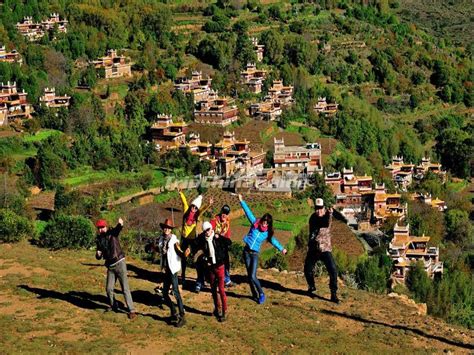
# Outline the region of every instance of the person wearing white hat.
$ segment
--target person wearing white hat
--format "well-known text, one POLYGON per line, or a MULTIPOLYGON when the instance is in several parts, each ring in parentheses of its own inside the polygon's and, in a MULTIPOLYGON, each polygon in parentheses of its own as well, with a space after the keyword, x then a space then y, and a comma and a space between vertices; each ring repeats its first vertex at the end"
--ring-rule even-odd
POLYGON ((308 250, 305 261, 304 270, 305 277, 308 285, 308 292, 311 297, 316 290, 314 278, 314 268, 317 261, 320 260, 324 263, 330 277, 329 285, 331 293, 331 302, 340 303, 337 294, 337 269, 336 264, 332 255, 331 236, 332 212, 332 208, 326 208, 322 198, 317 198, 314 203, 315 207, 315 211, 311 216, 309 220, 309 228, 310 232, 308 246, 308 250))
MULTIPOLYGON (((189 206, 186 197, 183 192, 179 188, 179 192, 181 199, 183 207, 183 216, 181 232, 181 245, 184 251, 189 247, 191 248, 191 253, 194 253, 194 241, 197 235, 197 227, 198 221, 203 212, 207 210, 213 202, 213 198, 210 198, 208 205, 202 207, 203 199, 202 195, 197 196, 189 206)), ((183 287, 185 287, 186 261, 183 257, 182 261, 181 274, 181 279, 183 287)))
POLYGON ((226 320, 227 300, 225 290, 225 264, 228 248, 232 241, 214 232, 211 222, 205 221, 202 227, 203 231, 196 239, 196 266, 198 270, 207 273, 210 282, 212 295, 214 303, 214 314, 220 323, 226 320))

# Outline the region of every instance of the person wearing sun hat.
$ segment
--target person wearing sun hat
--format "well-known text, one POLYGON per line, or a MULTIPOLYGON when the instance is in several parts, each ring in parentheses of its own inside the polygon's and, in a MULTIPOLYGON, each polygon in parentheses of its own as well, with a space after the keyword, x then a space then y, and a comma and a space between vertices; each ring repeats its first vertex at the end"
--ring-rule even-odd
POLYGON ((118 307, 114 295, 114 288, 116 279, 119 279, 128 309, 128 315, 129 319, 134 319, 136 315, 127 277, 127 269, 125 261, 125 255, 121 247, 118 236, 122 229, 124 223, 122 218, 118 218, 118 223, 114 228, 108 229, 107 222, 103 219, 98 220, 96 223, 97 230, 98 232, 96 242, 97 249, 96 254, 96 260, 104 259, 107 270, 106 292, 108 297, 110 307, 106 311, 118 311, 118 307))
POLYGON ((308 249, 304 266, 304 272, 308 287, 308 293, 312 296, 316 290, 314 278, 314 268, 317 261, 321 260, 324 264, 328 272, 330 278, 329 283, 331 294, 331 301, 335 303, 340 303, 337 294, 337 267, 332 255, 331 234, 332 215, 333 211, 332 208, 326 208, 323 198, 317 198, 314 203, 315 211, 311 216, 309 220, 309 233, 308 249))
POLYGON ((171 232, 175 227, 169 218, 160 224, 162 231, 161 235, 158 241, 158 250, 161 256, 160 261, 161 268, 164 274, 163 287, 162 291, 164 303, 170 308, 171 316, 171 323, 178 327, 182 327, 185 323, 185 314, 184 307, 178 285, 178 273, 181 269, 181 263, 182 259, 186 259, 190 252, 188 247, 184 252, 181 248, 177 236, 171 232), (179 313, 176 312, 175 306, 168 295, 171 287, 177 303, 179 313))
MULTIPOLYGON (((178 188, 183 207, 183 216, 181 232, 181 245, 182 249, 186 249, 190 246, 192 254, 194 250, 194 241, 197 235, 197 225, 201 215, 213 204, 213 199, 210 198, 208 206, 202 206, 203 200, 203 196, 201 195, 197 196, 189 205, 186 198, 186 197, 182 191, 178 188)), ((185 286, 186 268, 186 263, 185 259, 182 259, 181 272, 181 276, 183 287, 185 286)), ((198 292, 203 285, 196 282, 195 289, 198 292)))

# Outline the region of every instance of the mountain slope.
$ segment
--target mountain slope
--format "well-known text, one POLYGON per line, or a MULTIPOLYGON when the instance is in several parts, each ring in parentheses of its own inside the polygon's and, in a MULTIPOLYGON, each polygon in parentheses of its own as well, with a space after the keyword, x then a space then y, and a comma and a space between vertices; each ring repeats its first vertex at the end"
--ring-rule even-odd
MULTIPOLYGON (((336 306, 328 301, 327 279, 318 279, 318 298, 312 299, 305 295, 305 281, 301 275, 272 272, 268 270, 259 272, 268 298, 264 305, 258 305, 248 298, 249 291, 247 285, 242 283, 228 291, 229 320, 220 324, 211 316, 212 308, 211 296, 207 291, 199 294, 182 291, 187 313, 187 325, 179 330, 166 324, 167 308, 160 309, 158 297, 152 292, 158 277, 157 266, 128 258, 129 280, 139 317, 131 322, 122 314, 103 314, 106 304, 104 285, 105 269, 93 257, 93 251, 66 251, 52 252, 23 243, 15 245, 0 245, 0 345, 7 353, 23 351, 39 353, 52 352, 129 352, 133 353, 168 352, 220 352, 233 353, 298 351, 331 353, 338 352, 432 352, 453 351, 466 353, 473 350, 474 332, 447 324, 435 318, 418 315, 418 309, 398 299, 341 287, 342 304, 336 306)), ((234 270, 234 281, 245 282, 244 270, 234 270)))

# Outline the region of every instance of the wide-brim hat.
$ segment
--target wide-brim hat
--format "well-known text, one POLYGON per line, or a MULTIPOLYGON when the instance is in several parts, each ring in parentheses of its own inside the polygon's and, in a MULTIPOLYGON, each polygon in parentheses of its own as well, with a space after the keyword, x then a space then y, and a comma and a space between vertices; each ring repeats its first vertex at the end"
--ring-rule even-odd
POLYGON ((176 227, 173 224, 171 219, 167 218, 163 223, 160 223, 160 226, 162 229, 167 228, 173 229, 176 227))

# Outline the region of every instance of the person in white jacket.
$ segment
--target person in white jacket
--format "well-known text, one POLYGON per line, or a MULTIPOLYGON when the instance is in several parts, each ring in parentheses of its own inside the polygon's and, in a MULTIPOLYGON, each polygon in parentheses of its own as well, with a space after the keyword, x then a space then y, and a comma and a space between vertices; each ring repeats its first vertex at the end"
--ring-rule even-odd
POLYGON ((178 273, 181 269, 181 258, 185 258, 190 254, 190 249, 188 248, 184 251, 181 250, 178 239, 175 234, 171 233, 174 227, 170 219, 166 219, 164 223, 160 223, 160 226, 163 232, 158 241, 158 248, 161 255, 161 267, 164 274, 163 289, 163 298, 166 305, 170 308, 171 314, 171 323, 178 327, 182 327, 185 323, 185 318, 184 307, 178 285, 178 273), (178 307, 179 313, 177 313, 174 303, 171 300, 169 294, 170 286, 172 288, 178 307))

